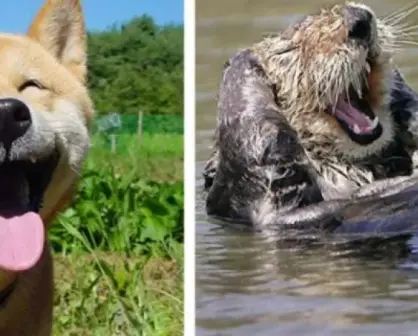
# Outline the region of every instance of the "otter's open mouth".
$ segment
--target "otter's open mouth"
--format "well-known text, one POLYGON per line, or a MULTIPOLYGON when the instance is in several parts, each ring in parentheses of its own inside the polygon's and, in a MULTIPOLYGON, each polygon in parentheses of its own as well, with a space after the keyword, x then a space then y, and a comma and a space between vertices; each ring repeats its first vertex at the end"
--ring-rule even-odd
POLYGON ((55 153, 45 159, 34 162, 26 161, 6 161, 0 165, 0 269, 14 272, 27 270, 36 264, 40 257, 43 251, 45 240, 45 233, 44 224, 39 214, 45 191, 51 179, 53 172, 57 165, 59 155, 55 153))
MULTIPOLYGON (((363 80, 361 97, 356 91, 353 86, 351 86, 348 93, 340 96, 334 108, 329 110, 329 111, 337 120, 352 140, 362 145, 367 145, 371 143, 381 136, 383 130, 378 118, 373 111, 373 108, 368 98, 369 94, 369 86, 365 79, 363 80)), ((369 78, 371 71, 370 63, 367 63, 365 71, 364 78, 369 78)))

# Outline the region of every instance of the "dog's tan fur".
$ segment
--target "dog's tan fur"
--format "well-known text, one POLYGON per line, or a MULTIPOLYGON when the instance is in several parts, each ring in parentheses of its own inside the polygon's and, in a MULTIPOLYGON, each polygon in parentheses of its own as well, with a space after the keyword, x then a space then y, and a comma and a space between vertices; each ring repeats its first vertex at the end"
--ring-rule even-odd
MULTIPOLYGON (((38 134, 36 149, 31 154, 33 160, 49 155, 53 150, 58 150, 62 155, 45 194, 45 201, 40 213, 46 226, 71 199, 81 165, 89 146, 88 124, 93 114, 93 106, 85 86, 86 76, 86 35, 82 10, 78 0, 47 0, 31 25, 27 35, 0 34, 0 98, 12 97, 24 101, 30 108, 35 130, 38 134), (29 87, 20 92, 18 88, 28 79, 35 79, 42 84, 43 88, 29 87)), ((0 306, 0 335, 14 335, 47 336, 51 334, 53 285, 52 259, 47 245, 40 260, 31 270, 18 274, 0 272, 0 291, 15 280, 16 286, 4 306, 0 306)))

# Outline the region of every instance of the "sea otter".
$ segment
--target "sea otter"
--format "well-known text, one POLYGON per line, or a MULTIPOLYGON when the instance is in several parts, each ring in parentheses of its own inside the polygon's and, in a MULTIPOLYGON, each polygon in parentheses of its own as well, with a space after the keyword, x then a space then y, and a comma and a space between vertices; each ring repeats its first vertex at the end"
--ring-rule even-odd
POLYGON ((225 64, 219 90, 217 123, 212 154, 208 160, 204 171, 207 213, 211 216, 248 224, 257 229, 274 228, 283 232, 287 229, 315 232, 320 228, 328 232, 375 233, 398 233, 413 231, 418 223, 418 174, 418 95, 407 83, 393 62, 394 51, 399 47, 397 37, 408 34, 395 24, 400 18, 396 15, 382 19, 377 18, 372 9, 363 4, 346 3, 333 6, 306 17, 279 34, 265 38, 251 47, 238 52, 225 64))

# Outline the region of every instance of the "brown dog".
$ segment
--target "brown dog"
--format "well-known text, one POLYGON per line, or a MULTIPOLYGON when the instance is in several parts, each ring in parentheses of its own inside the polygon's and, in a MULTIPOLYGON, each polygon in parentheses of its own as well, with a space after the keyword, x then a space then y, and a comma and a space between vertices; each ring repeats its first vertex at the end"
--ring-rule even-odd
POLYGON ((46 230, 49 223, 71 198, 81 165, 89 147, 88 123, 93 114, 93 107, 85 85, 86 71, 86 35, 82 10, 78 0, 47 0, 33 22, 27 35, 0 34, 0 335, 15 335, 46 336, 51 334, 53 288, 53 278, 51 254, 46 241, 46 230))

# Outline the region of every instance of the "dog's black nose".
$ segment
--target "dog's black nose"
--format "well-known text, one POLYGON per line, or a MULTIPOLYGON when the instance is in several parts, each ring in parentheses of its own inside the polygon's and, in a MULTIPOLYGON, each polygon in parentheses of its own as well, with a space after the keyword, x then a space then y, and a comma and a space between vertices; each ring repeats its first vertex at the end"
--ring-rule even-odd
POLYGON ((10 98, 5 99, 0 99, 0 141, 4 147, 9 148, 15 140, 25 134, 28 129, 31 125, 31 117, 29 109, 27 105, 18 99, 10 98))
POLYGON ((353 6, 346 6, 344 10, 344 16, 345 22, 348 28, 348 36, 351 38, 366 42, 370 42, 371 32, 371 25, 373 17, 371 12, 367 9, 353 6))

